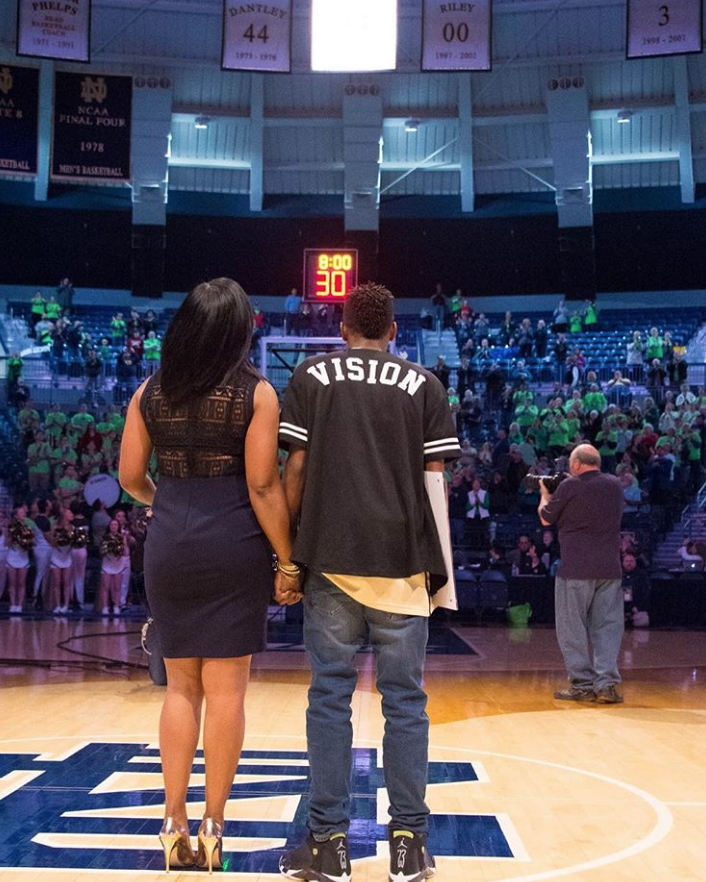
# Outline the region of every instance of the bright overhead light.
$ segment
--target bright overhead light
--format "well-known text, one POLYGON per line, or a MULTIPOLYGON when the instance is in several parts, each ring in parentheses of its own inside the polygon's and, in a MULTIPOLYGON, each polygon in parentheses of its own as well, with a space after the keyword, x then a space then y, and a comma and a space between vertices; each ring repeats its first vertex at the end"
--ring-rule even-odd
POLYGON ((633 112, 624 108, 623 110, 618 111, 617 118, 617 124, 628 124, 632 121, 633 112))
POLYGON ((405 132, 410 133, 414 133, 418 131, 421 121, 415 118, 410 118, 405 123, 405 132))
POLYGON ((194 125, 197 130, 203 130, 207 129, 210 121, 210 117, 200 115, 195 118, 194 125))
POLYGON ((397 27, 397 11, 398 0, 312 0, 311 8, 312 46, 312 71, 357 72, 391 70, 396 69, 397 27))

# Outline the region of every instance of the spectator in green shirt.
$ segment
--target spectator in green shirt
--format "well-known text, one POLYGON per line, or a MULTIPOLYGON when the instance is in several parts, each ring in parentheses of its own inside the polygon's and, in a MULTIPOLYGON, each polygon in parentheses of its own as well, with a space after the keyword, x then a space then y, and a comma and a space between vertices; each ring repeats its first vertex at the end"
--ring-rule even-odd
POLYGON ((44 432, 40 430, 36 432, 35 441, 28 446, 27 451, 28 478, 30 491, 34 492, 48 489, 50 478, 50 464, 51 448, 46 440, 44 432))
POLYGON ((126 323, 121 312, 118 312, 113 318, 111 322, 111 333, 113 345, 124 345, 126 335, 127 327, 126 323))
POLYGON ((593 330, 597 330, 598 318, 597 308, 595 302, 588 300, 584 317, 584 326, 587 331, 593 330))
POLYGON ((45 310, 45 314, 48 320, 55 323, 61 316, 62 310, 61 306, 52 295, 46 303, 45 310))
POLYGON ((659 336, 659 332, 656 327, 652 327, 646 341, 646 347, 645 358, 649 363, 656 359, 662 360, 664 353, 663 349, 664 345, 663 339, 659 336))
POLYGON ((64 475, 59 481, 55 495, 64 505, 68 505, 75 499, 79 497, 83 486, 78 479, 77 471, 75 465, 68 465, 64 470, 64 475))
POLYGON ((59 403, 54 403, 51 408, 50 412, 46 415, 45 422, 45 429, 48 436, 56 443, 61 437, 68 422, 68 417, 60 408, 59 403))
POLYGON ((89 424, 95 422, 94 417, 88 411, 86 403, 82 403, 79 408, 79 410, 71 419, 71 426, 81 434, 84 432, 89 424))
POLYGON ((595 383, 590 386, 589 390, 585 395, 583 399, 583 404, 586 411, 596 410, 602 413, 607 408, 607 400, 605 395, 595 383))
POLYGON ((573 334, 574 333, 581 333, 583 328, 582 325, 582 318, 579 312, 575 312, 570 316, 569 332, 573 334))
POLYGON ((144 358, 146 365, 148 375, 152 375, 158 369, 161 358, 161 342, 154 331, 150 331, 144 341, 144 358))
POLYGON ((45 306, 46 302, 44 297, 40 291, 37 291, 31 301, 31 318, 32 330, 36 327, 37 323, 42 319, 45 313, 45 306))

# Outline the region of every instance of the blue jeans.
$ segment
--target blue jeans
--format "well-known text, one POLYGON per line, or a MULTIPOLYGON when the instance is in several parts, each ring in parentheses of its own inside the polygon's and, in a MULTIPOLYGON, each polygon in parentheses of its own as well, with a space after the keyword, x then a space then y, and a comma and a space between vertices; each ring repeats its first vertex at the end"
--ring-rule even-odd
POLYGON ((555 585, 556 634, 571 683, 576 687, 597 690, 621 682, 617 661, 624 629, 624 604, 621 580, 579 580, 556 577, 555 585), (593 658, 590 653, 589 637, 593 648, 593 658))
POLYGON ((311 661, 312 675, 307 714, 307 737, 311 779, 309 826, 312 833, 321 835, 347 831, 349 826, 352 747, 351 701, 358 675, 353 658, 368 638, 376 657, 377 688, 381 694, 385 725, 383 743, 383 772, 390 800, 390 818, 395 825, 414 832, 426 832, 429 811, 425 799, 427 777, 429 720, 425 710, 427 698, 423 688, 423 667, 428 635, 428 619, 385 612, 361 605, 319 573, 309 572, 305 585, 304 608, 304 642, 311 661))

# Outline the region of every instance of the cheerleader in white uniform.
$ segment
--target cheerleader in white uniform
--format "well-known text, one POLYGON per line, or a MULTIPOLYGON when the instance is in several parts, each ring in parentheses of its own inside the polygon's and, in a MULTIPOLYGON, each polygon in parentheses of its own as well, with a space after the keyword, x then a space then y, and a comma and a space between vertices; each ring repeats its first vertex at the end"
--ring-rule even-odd
POLYGON ((22 613, 26 589, 27 576, 29 565, 29 552, 33 543, 33 530, 26 524, 27 514, 27 506, 23 504, 15 507, 13 519, 7 529, 6 540, 9 546, 7 556, 7 570, 9 586, 10 604, 10 613, 22 613))
POLYGON ((116 615, 120 610, 120 602, 121 586, 125 567, 126 541, 119 522, 112 519, 101 542, 100 551, 102 559, 101 574, 101 584, 99 596, 99 606, 103 615, 109 615, 111 604, 116 615))
POLYGON ((83 608, 85 592, 85 580, 87 557, 87 547, 89 543, 89 521, 82 515, 80 503, 73 501, 70 506, 73 516, 73 525, 72 570, 73 590, 79 610, 83 608))
POLYGON ((50 601, 49 605, 54 614, 67 614, 71 596, 72 584, 72 561, 73 529, 71 525, 71 512, 67 509, 62 509, 60 523, 52 532, 52 549, 50 567, 50 601))

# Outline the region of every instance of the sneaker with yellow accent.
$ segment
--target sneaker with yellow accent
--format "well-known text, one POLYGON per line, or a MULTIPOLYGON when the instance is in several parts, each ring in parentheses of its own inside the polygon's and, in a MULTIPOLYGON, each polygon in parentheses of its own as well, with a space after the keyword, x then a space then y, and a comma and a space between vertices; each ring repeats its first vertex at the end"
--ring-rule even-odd
POLYGON ((315 882, 351 882, 351 866, 349 858, 347 837, 345 833, 334 833, 326 841, 317 841, 312 834, 296 849, 283 855, 279 863, 280 872, 287 878, 315 882))
POLYGON ((389 875, 390 882, 420 882, 433 876, 436 871, 434 858, 427 850, 426 834, 389 827, 390 864, 389 875))

